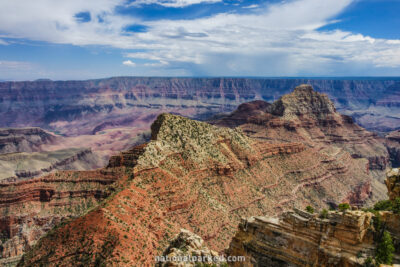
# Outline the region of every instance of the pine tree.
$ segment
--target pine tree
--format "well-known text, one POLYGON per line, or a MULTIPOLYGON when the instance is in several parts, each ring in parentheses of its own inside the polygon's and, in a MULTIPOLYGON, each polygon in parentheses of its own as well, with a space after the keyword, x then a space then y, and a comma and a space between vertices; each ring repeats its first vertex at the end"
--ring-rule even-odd
POLYGON ((375 259, 378 264, 392 264, 393 254, 395 250, 391 236, 389 232, 388 231, 384 231, 382 238, 377 248, 376 255, 375 259))

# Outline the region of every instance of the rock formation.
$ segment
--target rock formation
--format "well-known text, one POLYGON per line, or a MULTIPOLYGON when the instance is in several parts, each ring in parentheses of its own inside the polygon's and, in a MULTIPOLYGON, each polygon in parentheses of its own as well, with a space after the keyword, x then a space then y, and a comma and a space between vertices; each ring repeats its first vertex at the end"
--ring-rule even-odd
MULTIPOLYGON (((278 217, 268 217, 258 216, 242 219, 238 230, 227 251, 227 255, 243 255, 247 257, 245 263, 233 264, 233 266, 351 266, 363 266, 368 258, 375 258, 380 236, 385 230, 390 233, 395 247, 394 263, 400 263, 400 214, 393 211, 374 211, 374 213, 359 210, 331 211, 319 214, 313 214, 295 209, 284 213, 278 217)), ((393 201, 400 196, 400 173, 398 169, 393 169, 387 173, 387 178, 386 182, 390 199, 393 201)))
POLYGON ((8 153, 23 152, 37 152, 42 151, 42 146, 45 144, 51 144, 57 141, 57 137, 56 136, 43 130, 39 128, 5 128, 0 130, 0 154, 8 153))
MULTIPOLYGON (((57 150, 84 145, 92 149, 92 153, 99 154, 103 159, 102 163, 106 164, 109 156, 119 151, 128 149, 133 145, 138 143, 131 140, 147 129, 159 113, 166 112, 183 115, 198 119, 203 119, 221 112, 230 112, 242 103, 258 99, 271 102, 288 93, 298 84, 310 84, 319 92, 326 93, 333 101, 340 112, 351 116, 359 124, 371 130, 384 131, 398 130, 400 119, 400 110, 399 81, 394 79, 343 80, 281 79, 200 78, 162 78, 117 77, 113 78, 83 81, 58 81, 42 80, 30 82, 0 82, 0 127, 29 127, 35 125, 73 138, 64 141, 67 145, 59 144, 57 150)), ((379 168, 385 164, 381 158, 376 158, 373 164, 379 168)))
POLYGON ((202 263, 214 266, 220 266, 220 263, 224 263, 220 259, 220 257, 217 252, 211 250, 205 246, 202 238, 184 229, 181 229, 181 232, 173 239, 168 247, 165 251, 163 255, 157 261, 156 266, 161 267, 171 267, 175 266, 190 267, 194 267, 199 265, 199 263, 202 263))
POLYGON ((396 198, 400 197, 400 171, 398 168, 394 168, 396 169, 393 169, 387 173, 386 185, 388 190, 389 199, 391 200, 395 200, 396 198))
POLYGON ((26 179, 36 177, 47 174, 56 170, 88 170, 98 168, 99 166, 98 158, 92 154, 91 149, 71 148, 72 149, 67 149, 48 152, 16 153, 0 154, 0 183, 17 181, 22 179, 26 179))
POLYGON ((98 171, 88 171, 84 172, 68 171, 64 171, 37 178, 22 181, 10 182, 4 182, 0 184, 0 233, 1 237, 0 246, 0 265, 8 263, 17 262, 24 252, 32 246, 38 239, 60 223, 83 214, 89 209, 95 207, 98 203, 112 192, 112 187, 109 187, 116 181, 119 176, 126 175, 122 169, 105 169, 98 171))
POLYGON ((388 149, 393 167, 400 167, 400 131, 393 131, 386 135, 385 141, 386 146, 388 149))
POLYGON ((246 263, 233 264, 233 266, 269 266, 273 267, 292 266, 360 266, 365 260, 367 255, 371 255, 374 251, 372 230, 370 232, 372 214, 359 211, 338 212, 334 211, 329 212, 326 219, 320 219, 317 214, 313 215, 299 210, 284 213, 280 218, 268 217, 252 217, 240 223, 238 232, 233 239, 228 250, 228 255, 246 256, 246 263))
POLYGON ((346 198, 361 184, 370 183, 372 179, 368 172, 366 159, 354 158, 345 150, 335 147, 326 148, 333 151, 329 154, 315 147, 296 142, 281 143, 251 138, 245 135, 242 130, 218 127, 170 114, 161 114, 152 125, 152 139, 149 143, 134 148, 110 159, 109 167, 115 170, 124 169, 123 173, 129 173, 127 182, 114 194, 108 198, 99 206, 81 217, 61 226, 39 241, 22 259, 18 266, 46 265, 50 266, 59 265, 83 264, 89 266, 104 264, 124 266, 155 264, 155 256, 160 256, 169 245, 171 239, 184 228, 201 237, 210 249, 220 253, 227 247, 242 217, 278 213, 296 206, 301 207, 310 203, 319 208, 327 207, 329 202, 337 203, 346 198))
POLYGON ((272 104, 262 101, 258 101, 242 104, 237 110, 226 116, 217 118, 211 121, 215 125, 230 127, 239 127, 251 137, 278 143, 296 141, 318 149, 333 157, 340 150, 345 150, 354 158, 366 158, 369 162, 368 168, 373 176, 380 182, 373 180, 372 184, 359 186, 365 190, 370 186, 375 194, 376 199, 382 199, 386 194, 383 184, 386 168, 390 166, 390 157, 384 140, 373 133, 367 131, 353 122, 350 117, 337 113, 334 105, 326 95, 316 92, 310 85, 302 85, 295 88, 293 92, 283 96, 272 104))

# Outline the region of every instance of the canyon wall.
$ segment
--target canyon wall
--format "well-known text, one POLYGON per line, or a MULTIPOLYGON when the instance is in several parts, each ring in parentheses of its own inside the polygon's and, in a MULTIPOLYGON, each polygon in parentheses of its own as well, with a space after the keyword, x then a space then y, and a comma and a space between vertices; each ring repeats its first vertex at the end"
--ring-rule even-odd
POLYGON ((8 153, 23 152, 35 152, 42 151, 42 146, 46 144, 51 144, 56 142, 58 138, 57 136, 43 130, 39 128, 4 128, 0 130, 0 154, 8 153))
POLYGON ((337 153, 329 155, 318 149, 297 142, 274 143, 249 137, 244 134, 242 130, 219 127, 170 114, 161 114, 152 125, 152 140, 146 144, 134 148, 111 158, 108 168, 116 170, 121 169, 128 175, 128 179, 119 190, 100 205, 83 216, 63 225, 40 240, 23 257, 18 266, 47 265, 77 265, 82 264, 89 266, 99 264, 126 266, 138 265, 143 266, 154 265, 156 255, 162 255, 170 244, 170 240, 184 228, 202 238, 208 248, 221 254, 228 245, 241 219, 253 215, 276 214, 295 207, 301 207, 310 203, 319 208, 328 207, 329 202, 338 203, 354 191, 361 184, 369 183, 372 179, 366 167, 368 163, 367 159, 353 158, 346 150, 333 148, 337 153))
POLYGON ((38 126, 70 135, 91 134, 110 128, 129 125, 148 125, 161 111, 178 113, 196 118, 204 118, 216 113, 232 111, 238 104, 257 99, 272 101, 289 92, 299 84, 310 84, 318 91, 328 94, 340 111, 352 116, 359 124, 369 129, 379 131, 386 131, 398 129, 400 120, 400 96, 400 81, 393 79, 335 79, 257 79, 235 78, 161 78, 115 77, 116 78, 82 81, 45 81, 23 82, 0 82, 0 127, 7 127, 38 126))
POLYGON ((330 211, 325 219, 318 218, 318 214, 313 215, 299 210, 284 213, 280 218, 268 217, 252 217, 240 223, 238 232, 233 239, 227 253, 236 256, 246 256, 246 263, 233 263, 233 266, 263 266, 278 267, 301 266, 338 266, 349 267, 362 266, 367 257, 372 254, 375 248, 373 244, 373 234, 369 229, 372 223, 372 214, 359 211, 349 211, 344 213, 335 211, 330 211))

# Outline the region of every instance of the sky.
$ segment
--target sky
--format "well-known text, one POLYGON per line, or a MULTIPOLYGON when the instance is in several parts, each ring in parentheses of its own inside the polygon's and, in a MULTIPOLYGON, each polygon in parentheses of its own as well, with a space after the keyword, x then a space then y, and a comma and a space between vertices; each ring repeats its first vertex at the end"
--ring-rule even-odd
POLYGON ((173 0, 0 0, 0 80, 24 80, 47 79, 60 80, 101 78, 115 76, 168 76, 213 77, 217 76, 262 77, 400 76, 400 0, 173 0))

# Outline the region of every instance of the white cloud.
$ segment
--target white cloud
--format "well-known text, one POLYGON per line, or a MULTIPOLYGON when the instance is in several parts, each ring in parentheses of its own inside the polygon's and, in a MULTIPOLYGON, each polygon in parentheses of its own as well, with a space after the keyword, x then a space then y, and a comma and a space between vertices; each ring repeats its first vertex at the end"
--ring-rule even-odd
POLYGON ((254 5, 251 5, 243 7, 243 8, 252 9, 257 8, 260 6, 256 4, 252 4, 254 5))
POLYGON ((0 45, 6 45, 9 44, 5 41, 1 39, 0 40, 0 45))
POLYGON ((196 4, 207 3, 211 3, 222 2, 222 0, 137 0, 130 5, 144 5, 155 4, 167 7, 173 7, 178 8, 196 4))
MULTIPOLYGON (((400 68, 400 40, 377 39, 359 34, 339 30, 326 32, 321 32, 316 29, 331 22, 333 18, 351 4, 353 0, 295 0, 261 6, 247 14, 225 13, 198 19, 141 21, 136 18, 120 15, 115 12, 115 7, 124 4, 125 0, 74 0, 58 2, 51 0, 15 0, 0 2, 0 30, 6 38, 24 38, 55 43, 64 43, 78 45, 106 45, 122 49, 124 56, 134 61, 127 60, 122 64, 129 65, 136 64, 136 69, 149 73, 154 70, 157 74, 171 75, 179 71, 191 75, 296 75, 364 75, 365 68, 400 68), (147 26, 147 32, 128 34, 122 30, 133 23, 147 26), (80 12, 90 12, 92 21, 80 24, 73 16, 80 12), (140 59, 141 64, 135 63, 135 59, 140 59), (129 50, 140 50, 141 52, 129 52, 129 50)), ((141 0, 135 4, 143 4, 153 2, 177 7, 206 1, 196 0, 169 1, 141 0)))
POLYGON ((130 60, 126 60, 125 62, 124 60, 122 64, 128 66, 132 67, 136 66, 136 62, 135 64, 134 62, 130 60))

